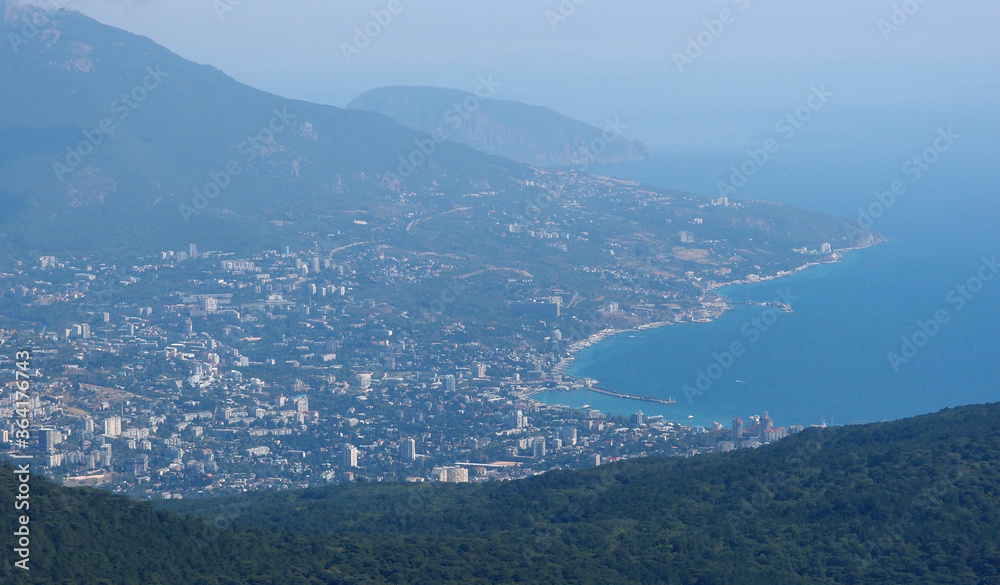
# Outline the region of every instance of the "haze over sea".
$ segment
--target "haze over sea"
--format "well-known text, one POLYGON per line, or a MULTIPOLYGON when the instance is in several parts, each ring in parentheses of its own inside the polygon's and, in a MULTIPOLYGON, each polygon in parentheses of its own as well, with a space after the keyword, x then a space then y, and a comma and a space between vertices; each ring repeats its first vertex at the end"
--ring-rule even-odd
MULTIPOLYGON (((677 400, 677 405, 666 405, 615 398, 587 391, 547 392, 537 396, 545 402, 595 408, 612 414, 662 414, 669 420, 705 425, 768 411, 777 425, 867 422, 896 419, 965 404, 1000 401, 1000 274, 963 298, 957 289, 979 274, 984 258, 1000 257, 1000 178, 996 115, 991 109, 979 111, 823 113, 770 159, 732 198, 785 201, 809 209, 857 219, 859 206, 868 207, 897 178, 908 188, 871 226, 890 240, 873 248, 850 253, 843 261, 766 283, 727 287, 721 292, 733 300, 773 301, 781 289, 794 296, 794 314, 779 313, 773 326, 762 329, 752 324, 767 308, 741 305, 711 323, 689 323, 615 336, 578 353, 569 375, 596 378, 603 389, 677 400), (916 180, 902 171, 905 162, 933 145, 939 130, 951 127, 961 138, 916 180), (684 395, 683 386, 695 387, 698 377, 736 340, 747 348, 704 393, 684 395), (940 310, 947 320, 906 363, 890 364, 889 353, 902 354, 904 337, 924 342, 919 323, 934 319, 940 310)), ((729 179, 729 166, 743 162, 752 143, 737 147, 656 155, 644 162, 596 167, 589 171, 717 197, 717 181, 729 179)))

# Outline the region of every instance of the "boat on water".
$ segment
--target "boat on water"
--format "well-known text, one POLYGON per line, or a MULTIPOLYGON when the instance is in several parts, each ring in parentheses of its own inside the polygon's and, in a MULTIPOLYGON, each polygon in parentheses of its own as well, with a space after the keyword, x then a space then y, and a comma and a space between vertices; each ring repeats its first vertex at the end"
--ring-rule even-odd
POLYGON ((694 417, 694 415, 688 415, 687 419, 688 418, 689 419, 693 419, 694 417))

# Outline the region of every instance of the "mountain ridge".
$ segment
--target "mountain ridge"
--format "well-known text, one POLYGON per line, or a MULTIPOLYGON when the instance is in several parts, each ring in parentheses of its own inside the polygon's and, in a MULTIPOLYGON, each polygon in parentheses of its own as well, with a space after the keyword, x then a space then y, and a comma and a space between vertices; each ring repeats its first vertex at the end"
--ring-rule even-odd
POLYGON ((624 137, 624 128, 619 121, 607 119, 602 129, 571 118, 546 107, 492 97, 501 85, 490 78, 480 78, 479 85, 474 92, 427 86, 389 86, 368 91, 358 96, 347 105, 347 109, 381 113, 406 126, 430 133, 438 139, 455 141, 489 154, 499 155, 526 164, 543 167, 577 167, 600 163, 611 163, 641 160, 649 157, 648 149, 639 142, 624 137))
POLYGON ((168 224, 157 236, 175 232, 192 234, 191 219, 197 215, 199 232, 240 230, 255 222, 241 221, 255 215, 267 220, 292 213, 377 198, 381 200, 401 191, 426 188, 473 189, 478 184, 510 188, 528 171, 519 165, 451 143, 440 145, 433 158, 399 183, 398 160, 427 136, 377 115, 282 98, 238 83, 213 67, 188 62, 146 38, 108 27, 70 10, 53 11, 33 37, 22 36, 25 13, 46 14, 4 3, 4 34, 24 37, 16 49, 0 53, 0 87, 6 106, 0 113, 0 126, 6 146, 0 150, 0 197, 13 212, 2 227, 29 245, 38 245, 28 229, 16 229, 15 222, 25 218, 32 229, 43 229, 39 215, 47 215, 46 223, 94 223, 107 236, 132 241, 137 235, 121 228, 105 211, 111 205, 120 218, 147 224, 168 224), (223 188, 224 193, 195 215, 181 206, 192 206, 197 188, 203 190, 235 160, 243 172, 223 188), (280 133, 269 128, 275 110, 288 112, 295 120, 280 133), (161 72, 161 83, 144 85, 150 69, 161 72), (257 149, 240 148, 255 137, 261 138, 257 149), (31 133, 33 144, 10 140, 31 133))

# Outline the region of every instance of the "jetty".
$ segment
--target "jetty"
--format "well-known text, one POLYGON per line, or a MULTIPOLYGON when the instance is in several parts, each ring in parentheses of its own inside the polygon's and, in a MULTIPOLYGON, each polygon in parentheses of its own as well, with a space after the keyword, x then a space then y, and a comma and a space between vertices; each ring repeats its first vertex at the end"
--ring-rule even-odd
POLYGON ((794 311, 790 304, 783 302, 763 302, 747 300, 747 301, 738 302, 737 304, 741 304, 749 306, 772 306, 776 307, 780 309, 786 313, 794 313, 794 311))
POLYGON ((594 387, 584 389, 595 392, 615 397, 643 401, 669 405, 676 404, 676 400, 672 398, 663 399, 645 396, 634 395, 607 390, 594 387))

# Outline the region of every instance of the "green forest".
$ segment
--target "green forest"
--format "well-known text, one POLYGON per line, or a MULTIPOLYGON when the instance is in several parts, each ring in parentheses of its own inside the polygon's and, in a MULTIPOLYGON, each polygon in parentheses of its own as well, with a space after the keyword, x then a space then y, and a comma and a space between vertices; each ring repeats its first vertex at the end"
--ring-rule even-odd
POLYGON ((523 481, 479 484, 368 484, 249 494, 226 499, 138 502, 92 489, 67 489, 34 477, 30 487, 31 572, 15 569, 16 492, 19 481, 8 464, 0 474, 0 509, 7 545, 3 547, 3 583, 88 584, 166 584, 583 583, 658 584, 761 583, 1000 583, 1000 404, 957 408, 896 422, 810 429, 766 447, 687 458, 629 460, 584 471, 555 471, 523 481))

